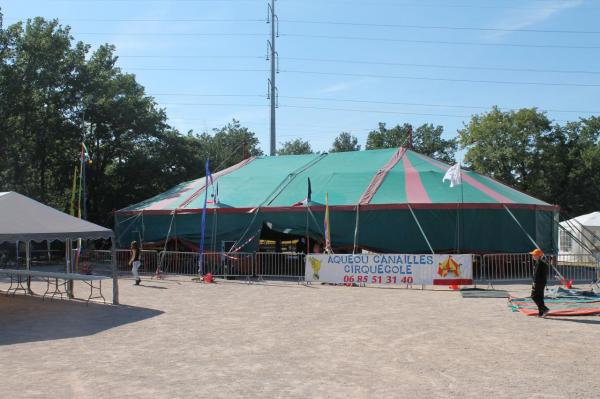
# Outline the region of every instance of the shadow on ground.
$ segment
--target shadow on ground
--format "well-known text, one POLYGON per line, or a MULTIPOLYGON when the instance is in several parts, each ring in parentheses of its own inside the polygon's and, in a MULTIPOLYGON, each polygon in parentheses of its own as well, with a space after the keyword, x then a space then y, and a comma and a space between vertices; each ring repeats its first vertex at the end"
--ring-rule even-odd
POLYGON ((146 308, 126 306, 116 306, 92 303, 88 305, 84 302, 60 300, 50 301, 43 301, 38 297, 22 296, 18 295, 9 297, 2 295, 0 299, 0 346, 22 343, 53 340, 93 335, 102 331, 151 318, 162 314, 162 311, 146 308))

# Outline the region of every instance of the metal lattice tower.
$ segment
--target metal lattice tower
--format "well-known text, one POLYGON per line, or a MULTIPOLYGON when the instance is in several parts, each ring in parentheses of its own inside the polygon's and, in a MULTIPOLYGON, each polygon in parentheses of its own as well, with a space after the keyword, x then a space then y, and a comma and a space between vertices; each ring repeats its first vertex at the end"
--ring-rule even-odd
POLYGON ((279 65, 278 54, 275 47, 275 40, 279 33, 278 25, 279 23, 277 15, 275 13, 275 0, 271 0, 270 4, 268 4, 268 8, 267 23, 271 23, 271 38, 267 43, 267 60, 270 60, 271 65, 270 76, 268 80, 268 91, 267 98, 270 99, 270 155, 272 156, 276 155, 276 109, 278 106, 278 93, 275 80, 279 65))

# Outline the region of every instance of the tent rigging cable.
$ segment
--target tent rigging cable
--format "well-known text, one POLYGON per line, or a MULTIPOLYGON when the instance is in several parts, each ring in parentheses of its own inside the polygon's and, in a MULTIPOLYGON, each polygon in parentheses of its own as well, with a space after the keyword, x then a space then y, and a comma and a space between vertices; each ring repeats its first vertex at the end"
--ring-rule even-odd
MULTIPOLYGON (((518 220, 505 204, 503 203, 502 205, 504 208, 509 214, 517 224, 523 232, 533 244, 537 249, 541 250, 540 246, 535 241, 524 228, 518 220)), ((564 277, 552 263, 551 261, 550 264, 556 274, 560 279, 560 281, 564 281, 564 277)))
POLYGON ((159 256, 159 260, 155 274, 158 276, 162 269, 163 271, 164 269, 164 261, 166 254, 168 248, 167 248, 171 233, 176 213, 176 209, 172 211, 171 216, 172 214, 171 219, 166 239, 165 238, 165 243, 163 247, 163 251, 160 252, 159 256))
MULTIPOLYGON (((596 246, 591 239, 587 237, 586 233, 592 234, 592 236, 600 241, 600 239, 590 230, 586 228, 582 224, 583 229, 579 229, 571 220, 565 220, 566 224, 577 233, 580 234, 587 243, 584 244, 582 240, 578 237, 575 240, 581 247, 593 255, 593 250, 590 249, 588 245, 597 250, 596 246)), ((560 228, 566 229, 559 224, 560 228)))
MULTIPOLYGON (((355 226, 354 233, 353 250, 353 254, 355 254, 357 245, 359 230, 359 215, 362 196, 360 196, 356 205, 356 211, 355 226)), ((404 139, 404 141, 400 144, 399 148, 403 148, 404 146, 412 135, 413 134, 408 134, 404 139)), ((403 158, 406 155, 407 151, 403 151, 396 163, 396 164, 400 162, 403 158)), ((376 174, 376 175, 382 171, 380 168, 376 174)), ((412 149, 412 144, 411 147, 412 149)))
POLYGON ((410 204, 411 203, 407 203, 409 209, 417 225, 427 244, 431 252, 431 253, 435 255, 435 253, 424 231, 415 214, 410 204))
MULTIPOLYGON (((558 227, 564 232, 574 241, 583 249, 593 256, 594 254, 592 250, 578 237, 571 231, 567 229, 558 223, 558 227)), ((571 227, 569 223, 569 221, 566 221, 569 226, 571 227)))
MULTIPOLYGON (((305 164, 301 166, 286 176, 275 188, 257 207, 252 210, 253 216, 245 231, 238 240, 236 240, 232 248, 236 247, 245 237, 253 224, 260 210, 265 204, 269 206, 298 175, 326 157, 329 154, 325 153, 305 164)), ((228 253, 232 252, 231 248, 228 253)))

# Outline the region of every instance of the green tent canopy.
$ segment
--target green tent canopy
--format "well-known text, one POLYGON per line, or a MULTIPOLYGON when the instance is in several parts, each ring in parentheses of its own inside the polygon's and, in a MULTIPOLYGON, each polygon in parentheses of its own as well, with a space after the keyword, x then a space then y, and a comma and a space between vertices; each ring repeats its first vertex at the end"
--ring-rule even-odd
POLYGON ((206 177, 183 183, 164 193, 116 212, 116 230, 120 245, 125 247, 132 238, 157 244, 173 238, 197 247, 201 234, 201 215, 206 194, 208 195, 206 218, 206 248, 220 251, 223 242, 235 242, 234 249, 244 252, 256 251, 261 236, 268 230, 270 235, 307 236, 318 240, 324 238, 323 223, 326 192, 329 198, 331 237, 334 248, 363 248, 381 252, 406 253, 423 253, 430 252, 424 233, 435 252, 463 252, 488 253, 529 251, 533 245, 527 236, 531 237, 548 253, 556 253, 558 208, 475 172, 462 170, 462 184, 452 187, 442 179, 450 166, 405 148, 350 152, 249 158, 238 164, 214 174, 205 194, 206 177))

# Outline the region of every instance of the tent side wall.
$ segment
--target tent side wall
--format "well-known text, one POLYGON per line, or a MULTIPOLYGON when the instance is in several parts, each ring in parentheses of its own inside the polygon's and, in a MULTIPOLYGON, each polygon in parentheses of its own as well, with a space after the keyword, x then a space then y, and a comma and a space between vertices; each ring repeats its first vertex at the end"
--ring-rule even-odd
MULTIPOLYGON (((478 209, 414 209, 415 214, 435 251, 440 252, 455 251, 481 253, 516 253, 529 252, 533 245, 527 236, 504 209, 478 209)), ((251 252, 257 249, 261 228, 264 222, 273 230, 281 233, 302 236, 306 234, 313 238, 323 238, 323 209, 309 211, 304 208, 287 211, 274 211, 266 208, 255 215, 251 213, 216 213, 211 210, 206 215, 205 249, 209 251, 220 251, 222 241, 245 243, 240 252, 251 252)), ((360 210, 358 227, 357 246, 376 251, 394 253, 429 253, 429 248, 409 209, 360 210)), ((189 242, 196 248, 200 240, 201 214, 196 213, 172 215, 117 216, 116 229, 120 247, 127 247, 130 241, 141 236, 145 242, 162 242, 168 236, 189 242)), ((513 213, 527 232, 546 253, 557 253, 558 228, 555 222, 557 211, 532 209, 512 209, 513 213)), ((332 208, 330 214, 331 236, 334 247, 353 247, 357 212, 351 210, 338 210, 332 208)))

